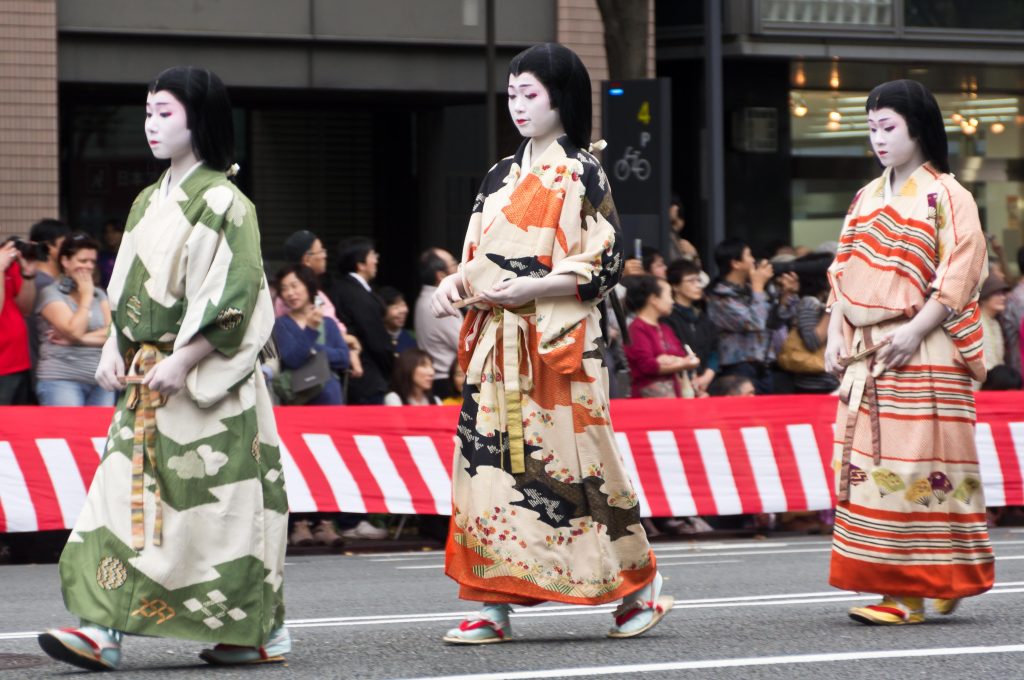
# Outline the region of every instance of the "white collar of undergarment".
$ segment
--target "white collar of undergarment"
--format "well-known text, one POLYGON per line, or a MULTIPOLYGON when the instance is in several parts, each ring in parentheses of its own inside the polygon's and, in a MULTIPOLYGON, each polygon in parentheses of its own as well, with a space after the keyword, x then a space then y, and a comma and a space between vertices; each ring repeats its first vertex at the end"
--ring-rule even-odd
POLYGON ((198 167, 202 165, 201 159, 194 164, 175 182, 174 187, 170 186, 170 169, 164 173, 161 183, 159 194, 161 199, 167 198, 170 194, 172 190, 178 188, 198 167))
POLYGON ((531 171, 532 163, 533 140, 531 139, 526 145, 524 151, 519 174, 515 181, 515 185, 518 186, 524 179, 527 174, 531 171))
POLYGON ((883 198, 884 204, 888 205, 893 200, 892 179, 892 171, 886 174, 883 184, 883 198))
POLYGON ((355 272, 349 272, 349 275, 355 279, 367 292, 373 292, 368 282, 361 276, 355 272))

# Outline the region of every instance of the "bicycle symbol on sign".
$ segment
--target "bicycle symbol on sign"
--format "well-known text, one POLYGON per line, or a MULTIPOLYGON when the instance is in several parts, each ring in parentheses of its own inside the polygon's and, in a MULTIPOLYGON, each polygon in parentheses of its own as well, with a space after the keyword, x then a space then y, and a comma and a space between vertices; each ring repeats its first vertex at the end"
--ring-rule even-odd
POLYGON ((627 146, 624 150, 623 156, 614 163, 614 174, 617 180, 621 181, 625 181, 631 174, 635 176, 638 181, 645 181, 650 177, 651 171, 651 165, 649 161, 641 157, 641 151, 631 146, 627 146))

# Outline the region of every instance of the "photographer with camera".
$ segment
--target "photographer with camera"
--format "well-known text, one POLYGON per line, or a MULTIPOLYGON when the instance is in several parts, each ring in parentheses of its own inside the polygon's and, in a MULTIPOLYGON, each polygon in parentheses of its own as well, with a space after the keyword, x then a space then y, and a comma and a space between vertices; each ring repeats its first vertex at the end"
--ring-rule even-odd
POLYGON ((767 287, 775 275, 772 264, 767 261, 756 262, 748 245, 742 239, 730 238, 716 245, 714 256, 719 274, 707 295, 709 317, 720 333, 719 340, 720 375, 740 375, 748 378, 754 383, 756 394, 769 394, 774 391, 771 364, 774 359, 772 347, 772 330, 792 317, 796 301, 794 293, 798 288, 798 278, 791 270, 778 276, 778 298, 772 297, 767 287))
POLYGON ((4 277, 3 285, 0 289, 0 405, 17 405, 29 403, 31 360, 29 352, 28 330, 24 317, 32 312, 36 296, 35 278, 36 274, 36 262, 31 257, 31 246, 18 239, 8 239, 0 248, 0 270, 4 277))

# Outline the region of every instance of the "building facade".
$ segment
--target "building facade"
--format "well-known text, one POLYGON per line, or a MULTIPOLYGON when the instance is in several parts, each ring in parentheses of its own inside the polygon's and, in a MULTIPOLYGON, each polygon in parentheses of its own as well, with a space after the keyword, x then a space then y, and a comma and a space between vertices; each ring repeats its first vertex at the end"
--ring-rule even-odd
MULTIPOLYGON (((200 3, 107 0, 0 0, 0 234, 25 234, 36 219, 58 215, 76 227, 97 233, 106 221, 123 221, 134 196, 162 170, 143 140, 145 85, 167 66, 201 64, 217 72, 229 87, 235 109, 240 185, 258 206, 265 256, 276 260, 286 234, 305 227, 320 234, 328 247, 350 234, 372 236, 382 254, 381 278, 411 292, 416 288, 415 256, 422 248, 438 244, 458 252, 472 202, 484 173, 496 159, 486 157, 485 0, 383 0, 373 3, 350 0, 212 0, 200 3)), ((601 18, 595 0, 495 1, 497 136, 499 154, 510 154, 520 142, 503 103, 508 59, 531 44, 558 40, 575 49, 589 66, 597 91, 606 72, 601 18)), ((654 69, 653 38, 649 50, 649 71, 654 69)))
POLYGON ((716 140, 725 159, 725 233, 744 237, 767 253, 776 242, 787 242, 811 247, 837 238, 841 220, 856 189, 881 172, 868 144, 864 104, 868 91, 881 82, 901 78, 918 79, 934 92, 946 117, 953 172, 976 195, 986 231, 1004 245, 1011 258, 1022 241, 1024 194, 1024 144, 1021 99, 1024 89, 1024 4, 1015 0, 944 0, 725 0, 709 3, 722 12, 722 80, 725 135, 713 141, 704 134, 704 3, 657 3, 657 74, 673 78, 675 123, 673 134, 674 177, 686 208, 691 237, 706 247, 707 195, 704 167, 716 140))

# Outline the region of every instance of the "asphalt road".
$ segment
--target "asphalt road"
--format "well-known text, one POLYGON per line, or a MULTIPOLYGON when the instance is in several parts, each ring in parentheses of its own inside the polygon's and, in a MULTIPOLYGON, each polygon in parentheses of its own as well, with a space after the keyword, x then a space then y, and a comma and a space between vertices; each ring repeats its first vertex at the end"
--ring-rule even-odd
MULTIPOLYGON (((127 638, 122 678, 440 678, 493 679, 585 677, 648 678, 835 678, 998 678, 1005 680, 1024 677, 1024 529, 1000 529, 993 532, 998 557, 996 587, 989 593, 966 602, 952 618, 932 616, 922 625, 893 628, 864 627, 847 619, 846 608, 876 599, 827 587, 828 538, 810 537, 658 544, 655 548, 666 580, 665 592, 676 596, 677 608, 651 634, 635 640, 606 640, 611 607, 587 608, 546 605, 512 615, 514 642, 472 648, 445 646, 439 637, 469 610, 443 572, 441 552, 290 557, 286 574, 287 615, 295 647, 286 666, 211 669, 196 658, 200 644, 153 638, 127 638)), ((36 645, 35 631, 73 623, 62 607, 56 565, 0 566, 0 679, 78 676, 78 670, 49 662, 36 645), (3 669, 19 660, 36 666, 3 669)))

